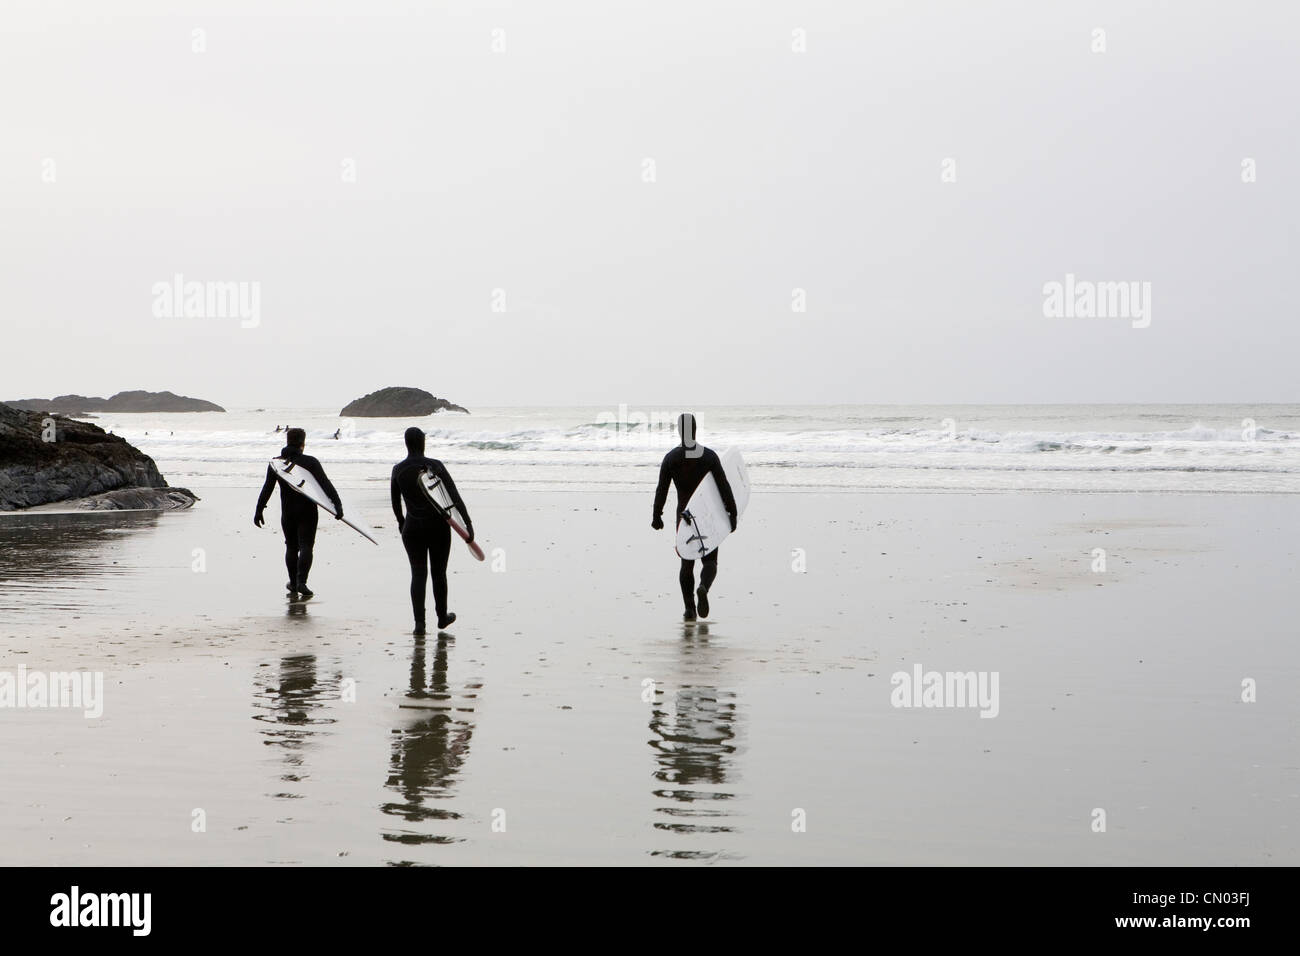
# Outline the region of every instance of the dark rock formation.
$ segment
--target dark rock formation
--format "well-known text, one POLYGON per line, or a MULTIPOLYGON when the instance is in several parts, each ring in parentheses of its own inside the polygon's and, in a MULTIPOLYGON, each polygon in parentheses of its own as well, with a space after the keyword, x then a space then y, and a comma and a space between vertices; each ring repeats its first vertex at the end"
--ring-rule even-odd
POLYGON ((58 396, 52 399, 24 399, 5 402, 12 407, 41 412, 49 412, 80 417, 86 413, 103 411, 128 413, 149 412, 225 412, 224 408, 209 401, 176 395, 170 391, 156 392, 135 390, 119 392, 107 399, 73 394, 58 396))
MULTIPOLYGON (((120 489, 166 489, 170 488, 152 459, 117 436, 109 435, 97 426, 63 417, 16 409, 0 403, 0 510, 13 510, 54 502, 85 498, 120 489)), ((169 489, 183 492, 193 499, 193 495, 183 489, 169 489)))
POLYGON ((120 489, 76 501, 74 506, 79 510, 157 510, 161 511, 189 509, 199 498, 187 489, 166 487, 168 488, 132 488, 120 489))
POLYGON ((467 409, 418 388, 400 387, 387 387, 371 393, 350 403, 341 410, 340 417, 421 417, 441 411, 454 411, 468 414, 467 409))

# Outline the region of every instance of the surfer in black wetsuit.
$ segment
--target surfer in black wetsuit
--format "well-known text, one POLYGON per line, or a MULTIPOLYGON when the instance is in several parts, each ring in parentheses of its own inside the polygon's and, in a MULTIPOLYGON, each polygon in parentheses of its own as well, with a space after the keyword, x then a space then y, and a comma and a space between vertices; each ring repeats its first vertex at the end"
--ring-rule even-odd
POLYGON ((425 634, 425 608, 426 580, 431 577, 439 630, 447 628, 456 620, 456 615, 447 611, 448 586, 446 573, 451 544, 451 528, 420 487, 420 472, 426 468, 440 479, 452 503, 463 519, 470 542, 474 540, 474 528, 467 510, 448 471, 440 461, 425 457, 425 434, 418 427, 411 427, 404 432, 408 456, 393 468, 390 485, 392 506, 411 568, 410 594, 415 623, 414 634, 425 634), (404 500, 406 508, 405 516, 402 507, 404 500))
MULTIPOLYGON (((707 474, 713 474, 724 505, 730 517, 731 531, 737 528, 737 509, 733 493, 717 454, 696 441, 696 419, 691 413, 679 415, 678 429, 681 443, 666 455, 662 462, 654 502, 652 528, 660 531, 664 526, 662 516, 670 481, 675 487, 677 495, 676 524, 680 524, 683 511, 697 487, 707 474)), ((681 559, 679 581, 685 607, 684 621, 697 620, 697 597, 699 616, 707 617, 709 613, 708 592, 716 576, 719 548, 703 556, 699 589, 694 588, 694 559, 681 559)))
MULTIPOLYGON (((268 465, 266 479, 259 495, 254 520, 255 526, 262 527, 264 523, 264 509, 276 484, 280 484, 281 525, 286 544, 286 565, 289 577, 286 590, 310 599, 314 593, 307 586, 307 579, 313 560, 313 549, 318 521, 318 506, 305 496, 291 490, 277 478, 273 469, 268 465)), ((343 518, 343 508, 339 496, 316 457, 304 455, 305 431, 300 428, 286 428, 286 445, 278 456, 308 471, 317 481, 334 504, 337 519, 343 518)))

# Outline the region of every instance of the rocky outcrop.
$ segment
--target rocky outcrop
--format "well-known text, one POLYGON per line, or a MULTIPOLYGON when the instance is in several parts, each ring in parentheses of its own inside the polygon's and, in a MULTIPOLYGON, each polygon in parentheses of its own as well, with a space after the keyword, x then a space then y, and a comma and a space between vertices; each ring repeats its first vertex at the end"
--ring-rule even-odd
MULTIPOLYGON (((63 417, 18 409, 0 403, 0 511, 9 511, 48 503, 82 499, 124 489, 150 489, 164 493, 152 495, 155 501, 172 500, 168 492, 175 491, 196 500, 186 489, 170 489, 151 458, 117 436, 109 435, 97 426, 63 417)), ((124 507, 121 503, 90 507, 124 507)))
POLYGON ((353 401, 343 408, 339 415, 343 417, 421 417, 441 411, 454 411, 468 414, 467 409, 418 388, 400 387, 388 387, 371 393, 353 401))
POLYGON ((76 501, 71 504, 78 510, 156 510, 160 511, 181 510, 191 507, 199 498, 187 489, 166 487, 168 488, 132 488, 120 489, 76 501))
POLYGON ((175 412, 225 412, 224 408, 209 401, 176 395, 170 391, 154 392, 136 390, 119 392, 107 399, 73 394, 57 396, 52 399, 22 399, 5 402, 12 407, 34 411, 54 413, 79 417, 90 412, 120 412, 124 413, 175 412))

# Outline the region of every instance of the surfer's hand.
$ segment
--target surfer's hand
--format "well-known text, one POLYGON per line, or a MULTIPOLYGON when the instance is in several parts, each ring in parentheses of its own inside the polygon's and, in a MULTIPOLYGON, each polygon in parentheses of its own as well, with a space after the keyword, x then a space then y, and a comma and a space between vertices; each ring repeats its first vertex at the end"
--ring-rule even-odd
POLYGON ((661 515, 655 515, 652 520, 651 526, 654 531, 663 530, 664 524, 661 515))
POLYGON ((341 505, 336 508, 336 520, 341 520, 343 517, 343 509, 341 505))
POLYGON ((737 530, 737 515, 734 513, 729 513, 731 531, 734 532, 737 530))
POLYGON ((404 530, 405 518, 398 518, 397 525, 399 530, 399 534, 404 530))
POLYGON ((475 539, 475 532, 472 523, 468 522, 466 524, 466 531, 468 535, 468 543, 473 543, 475 539))
POLYGON ((255 526, 260 528, 264 526, 264 518, 262 509, 259 509, 255 512, 254 521, 255 526))

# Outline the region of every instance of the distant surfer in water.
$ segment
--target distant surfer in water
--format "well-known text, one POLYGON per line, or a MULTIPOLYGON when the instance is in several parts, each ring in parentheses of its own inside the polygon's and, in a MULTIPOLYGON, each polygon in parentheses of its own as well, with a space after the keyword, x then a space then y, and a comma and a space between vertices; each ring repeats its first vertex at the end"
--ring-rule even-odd
MULTIPOLYGON (((718 455, 696 441, 696 421, 693 414, 683 413, 678 419, 679 445, 667 454, 662 461, 654 502, 652 529, 663 530, 662 516, 670 481, 675 487, 677 495, 676 522, 680 524, 683 511, 695 490, 707 474, 713 474, 724 505, 729 515, 732 532, 737 528, 737 508, 733 493, 718 455)), ((684 621, 695 621, 698 616, 709 617, 708 592, 716 577, 719 548, 703 556, 699 588, 695 589, 694 560, 682 558, 679 574, 679 582, 685 607, 684 621)))
POLYGON ((440 461, 425 457, 425 433, 416 426, 407 429, 404 435, 408 456, 393 468, 390 485, 392 506, 411 568, 410 594, 415 623, 414 634, 426 634, 425 596, 427 579, 432 578, 438 629, 446 629, 456 620, 456 615, 447 611, 448 585, 446 573, 451 544, 451 528, 420 487, 420 473, 426 469, 441 480, 452 503, 463 518, 469 541, 473 542, 474 532, 472 521, 449 473, 440 461), (407 514, 402 514, 404 500, 407 514))
MULTIPOLYGON (((281 525, 286 544, 286 565, 289 577, 286 590, 310 599, 314 593, 307 587, 307 578, 313 562, 313 550, 318 521, 318 506, 308 498, 291 490, 282 482, 278 481, 274 470, 268 465, 266 478, 258 499, 254 520, 255 526, 262 527, 264 523, 264 509, 276 484, 280 484, 281 525)), ((303 454, 306 434, 302 428, 286 428, 286 445, 281 451, 279 457, 292 462, 312 475, 331 499, 338 519, 343 518, 343 508, 339 495, 316 458, 303 454)))

